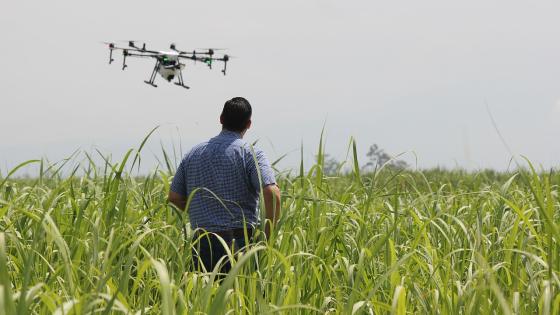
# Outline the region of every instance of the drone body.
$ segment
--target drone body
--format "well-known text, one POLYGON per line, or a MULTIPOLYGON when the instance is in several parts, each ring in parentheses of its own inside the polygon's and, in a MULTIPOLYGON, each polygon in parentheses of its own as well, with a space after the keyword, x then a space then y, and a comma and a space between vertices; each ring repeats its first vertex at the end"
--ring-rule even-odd
POLYGON ((159 57, 156 63, 157 68, 156 70, 166 81, 170 82, 176 77, 181 77, 181 70, 185 69, 185 64, 181 63, 178 57, 178 53, 174 52, 165 52, 161 51, 163 52, 159 52, 159 57))
POLYGON ((147 50, 145 42, 141 47, 136 46, 134 41, 129 41, 127 48, 116 47, 114 43, 107 43, 110 51, 109 58, 109 65, 115 60, 112 58, 113 50, 122 50, 123 54, 123 60, 122 71, 127 68, 126 57, 138 57, 151 58, 155 59, 155 65, 149 80, 144 82, 154 87, 158 86, 154 83, 157 75, 158 74, 169 82, 177 78, 175 84, 184 88, 189 89, 184 83, 182 74, 182 70, 185 68, 185 64, 180 62, 183 59, 188 59, 205 63, 211 70, 213 61, 220 61, 224 62, 224 66, 222 72, 225 76, 227 68, 227 63, 230 57, 224 54, 221 58, 214 58, 214 49, 208 49, 204 51, 197 51, 187 52, 177 50, 173 43, 170 47, 171 51, 157 51, 147 50))

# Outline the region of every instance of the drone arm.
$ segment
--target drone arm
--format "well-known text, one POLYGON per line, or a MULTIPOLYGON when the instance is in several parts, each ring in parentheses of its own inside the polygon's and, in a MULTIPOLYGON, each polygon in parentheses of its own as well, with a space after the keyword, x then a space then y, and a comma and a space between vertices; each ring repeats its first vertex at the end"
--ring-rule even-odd
POLYGON ((203 62, 207 64, 211 69, 212 67, 212 62, 215 61, 223 61, 224 63, 224 67, 221 71, 225 76, 226 74, 227 68, 227 64, 229 60, 231 57, 227 56, 227 55, 221 58, 205 57, 198 57, 195 55, 188 55, 182 54, 177 57, 187 59, 203 62))
POLYGON ((186 55, 182 54, 177 57, 191 60, 206 63, 210 63, 214 61, 219 61, 223 59, 214 58, 210 57, 199 57, 195 55, 186 55))
POLYGON ((197 61, 202 61, 202 58, 198 57, 194 55, 190 56, 192 55, 189 55, 181 54, 177 56, 180 58, 188 59, 192 60, 197 61))
POLYGON ((152 58, 156 58, 157 60, 157 55, 153 54, 144 54, 130 53, 126 50, 123 50, 123 65, 122 70, 124 70, 128 67, 126 64, 126 58, 130 56, 133 57, 137 57, 152 58))
POLYGON ((138 57, 152 58, 156 58, 157 60, 158 54, 145 54, 131 53, 127 52, 127 56, 138 57))

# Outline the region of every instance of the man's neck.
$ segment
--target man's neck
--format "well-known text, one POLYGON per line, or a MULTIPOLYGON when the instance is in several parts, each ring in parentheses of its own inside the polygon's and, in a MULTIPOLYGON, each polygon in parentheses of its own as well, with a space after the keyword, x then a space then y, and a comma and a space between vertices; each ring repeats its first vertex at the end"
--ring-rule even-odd
POLYGON ((239 135, 241 139, 242 138, 243 138, 247 130, 246 128, 245 130, 241 132, 237 131, 233 131, 225 128, 222 128, 222 131, 225 131, 235 133, 239 135))

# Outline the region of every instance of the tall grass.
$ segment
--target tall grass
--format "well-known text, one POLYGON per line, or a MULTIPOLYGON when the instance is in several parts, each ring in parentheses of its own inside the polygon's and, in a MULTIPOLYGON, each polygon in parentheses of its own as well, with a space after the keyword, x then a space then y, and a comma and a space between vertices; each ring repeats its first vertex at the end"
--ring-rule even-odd
POLYGON ((351 144, 350 174, 328 177, 323 172, 323 146, 319 147, 317 164, 305 168, 302 161, 298 175, 280 175, 279 182, 283 194, 281 219, 268 240, 263 240, 240 255, 230 273, 219 282, 215 270, 204 273, 191 272, 192 231, 188 228, 188 215, 178 212, 165 203, 174 167, 168 154, 164 153, 165 167, 141 178, 127 174, 140 161, 139 150, 129 152, 117 163, 105 157, 104 165, 95 165, 91 157, 71 171, 72 176, 62 177, 59 169, 37 161, 22 163, 40 163, 36 179, 19 180, 11 178, 17 168, 0 181, 0 314, 91 314, 221 314, 314 314, 560 314, 560 204, 558 199, 560 176, 559 172, 539 173, 532 169, 509 174, 488 171, 475 173, 435 170, 422 172, 385 169, 361 175, 355 143, 351 144))

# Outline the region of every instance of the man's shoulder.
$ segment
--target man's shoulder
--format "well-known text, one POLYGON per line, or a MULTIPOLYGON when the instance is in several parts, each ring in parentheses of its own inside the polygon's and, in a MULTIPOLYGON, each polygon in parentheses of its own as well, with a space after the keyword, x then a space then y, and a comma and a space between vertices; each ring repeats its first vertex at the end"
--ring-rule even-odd
POLYGON ((265 152, 253 143, 250 143, 244 140, 241 140, 243 141, 238 143, 243 149, 245 151, 248 153, 252 154, 254 151, 255 155, 257 153, 263 153, 265 152))
POLYGON ((206 149, 213 146, 217 145, 219 146, 225 144, 226 142, 228 146, 236 148, 234 150, 241 153, 246 156, 252 157, 253 153, 257 158, 266 157, 265 152, 259 147, 241 138, 231 141, 224 142, 221 138, 215 137, 200 143, 192 147, 188 153, 184 155, 183 160, 187 160, 193 156, 199 154, 206 149))
POLYGON ((199 150, 199 149, 207 147, 209 145, 210 141, 205 141, 200 143, 199 143, 195 145, 191 148, 191 152, 194 151, 199 150))
POLYGON ((202 150, 206 147, 207 147, 209 142, 207 141, 194 145, 183 157, 183 160, 187 160, 188 159, 194 154, 196 154, 202 150))
POLYGON ((245 143, 243 147, 243 149, 245 156, 248 161, 252 161, 256 159, 260 163, 267 160, 268 159, 266 154, 264 150, 257 146, 249 143, 245 143))

